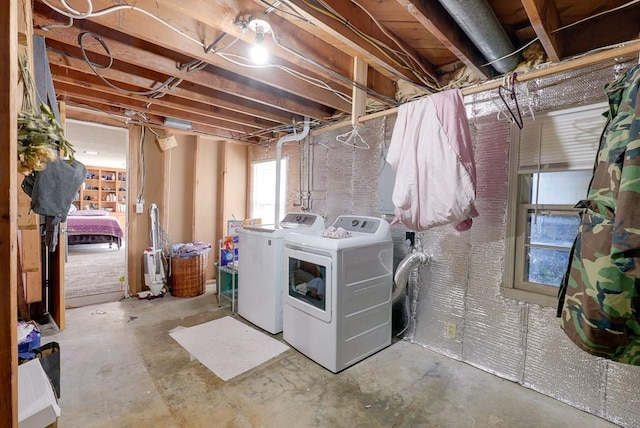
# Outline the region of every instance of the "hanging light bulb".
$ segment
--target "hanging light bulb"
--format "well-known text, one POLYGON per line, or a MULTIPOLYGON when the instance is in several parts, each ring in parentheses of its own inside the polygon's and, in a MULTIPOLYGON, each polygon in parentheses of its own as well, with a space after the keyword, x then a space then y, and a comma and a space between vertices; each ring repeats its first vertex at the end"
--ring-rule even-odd
POLYGON ((261 32, 256 32, 256 42, 252 47, 250 53, 250 57, 253 62, 257 64, 263 64, 267 62, 269 55, 268 51, 263 44, 264 38, 264 34, 261 32))
POLYGON ((271 30, 270 24, 266 21, 261 19, 253 19, 248 22, 248 27, 252 30, 256 32, 256 40, 250 52, 251 59, 254 63, 263 64, 267 61, 269 54, 263 43, 264 41, 264 35, 269 33, 271 30))

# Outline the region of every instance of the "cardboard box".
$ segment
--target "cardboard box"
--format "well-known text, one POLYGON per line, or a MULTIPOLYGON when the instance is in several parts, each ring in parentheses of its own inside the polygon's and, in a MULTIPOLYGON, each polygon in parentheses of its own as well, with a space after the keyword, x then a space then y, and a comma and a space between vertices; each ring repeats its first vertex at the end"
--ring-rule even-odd
POLYGON ((56 422, 60 414, 61 410, 57 402, 51 383, 42 366, 39 359, 34 359, 18 366, 18 412, 19 428, 40 428, 45 427, 56 422))
POLYGON ((233 236, 238 235, 240 229, 245 226, 258 225, 262 222, 261 218, 253 218, 255 219, 233 220, 227 220, 227 236, 233 236))
POLYGON ((243 224, 243 220, 228 220, 227 223, 227 236, 231 236, 238 235, 240 229, 242 228, 243 224))

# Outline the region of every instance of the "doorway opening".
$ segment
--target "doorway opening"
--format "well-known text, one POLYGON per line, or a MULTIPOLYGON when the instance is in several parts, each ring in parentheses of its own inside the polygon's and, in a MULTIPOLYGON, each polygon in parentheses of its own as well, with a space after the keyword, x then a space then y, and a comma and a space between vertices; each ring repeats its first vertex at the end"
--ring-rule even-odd
POLYGON ((87 167, 87 176, 74 200, 67 218, 66 231, 67 244, 65 262, 65 307, 71 308, 103 303, 122 299, 128 286, 127 269, 127 226, 126 211, 128 196, 128 164, 127 159, 129 135, 128 129, 68 119, 66 123, 66 136, 76 150, 76 158, 87 167))

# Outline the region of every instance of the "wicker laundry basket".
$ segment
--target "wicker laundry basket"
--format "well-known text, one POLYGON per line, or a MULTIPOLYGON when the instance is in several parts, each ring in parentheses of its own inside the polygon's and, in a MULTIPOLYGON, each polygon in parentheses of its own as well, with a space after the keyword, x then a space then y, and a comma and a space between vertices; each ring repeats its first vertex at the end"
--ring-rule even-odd
POLYGON ((171 256, 171 294, 176 297, 192 297, 200 295, 205 292, 206 284, 206 271, 207 267, 208 253, 196 255, 192 255, 187 257, 171 256))

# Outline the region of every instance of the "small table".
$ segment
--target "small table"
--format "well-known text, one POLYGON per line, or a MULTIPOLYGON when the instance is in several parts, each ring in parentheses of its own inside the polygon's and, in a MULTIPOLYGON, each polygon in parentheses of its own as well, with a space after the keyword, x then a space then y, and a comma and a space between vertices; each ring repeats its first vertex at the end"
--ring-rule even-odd
POLYGON ((218 306, 221 307, 221 297, 231 301, 231 309, 232 313, 236 313, 237 291, 237 276, 238 272, 237 268, 233 265, 220 266, 218 263, 214 263, 218 271, 216 281, 218 306), (231 275, 230 283, 231 287, 227 288, 224 283, 222 274, 227 274, 231 275))

